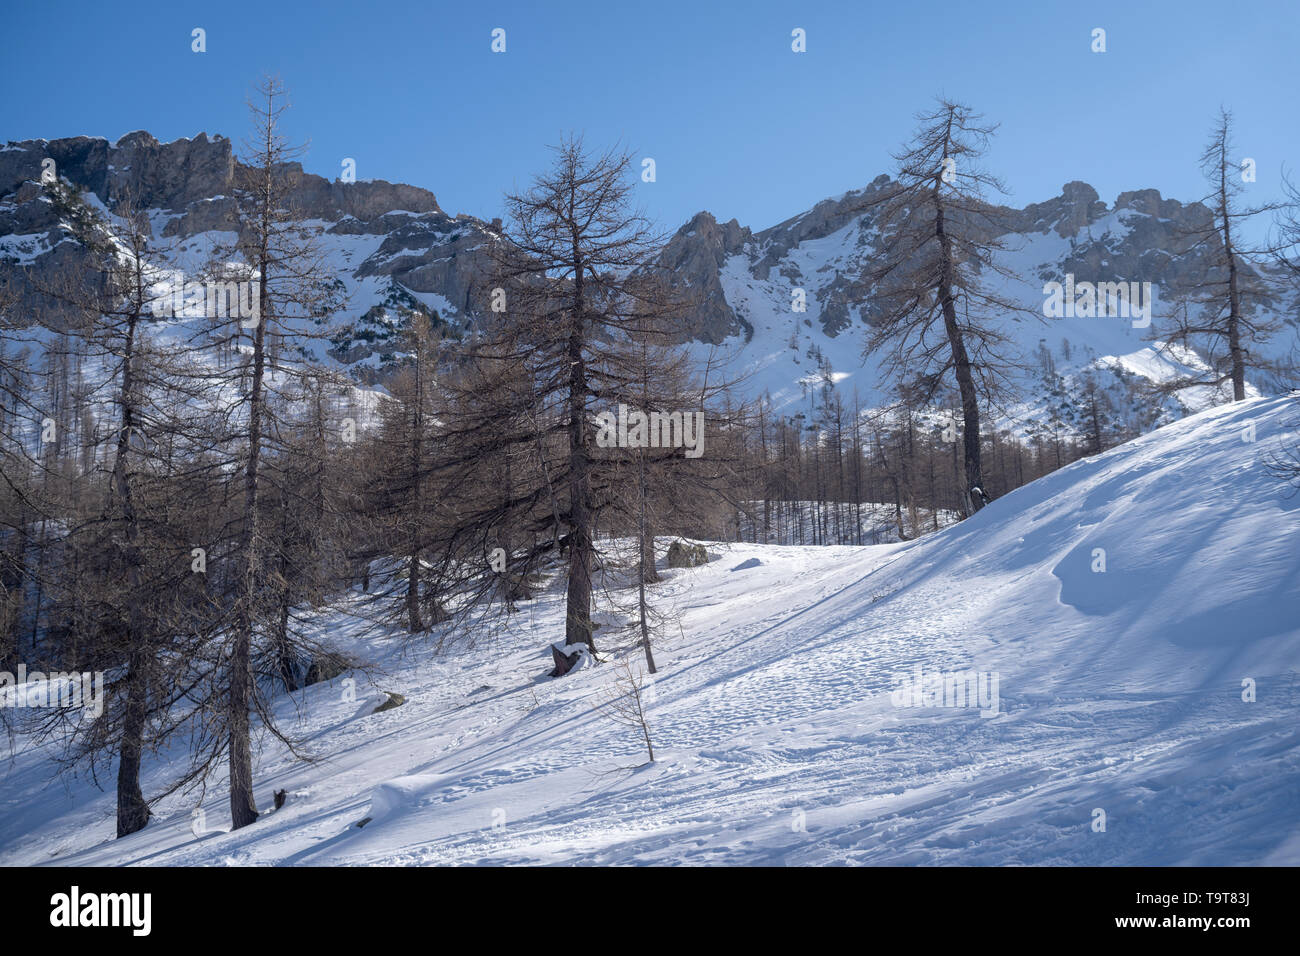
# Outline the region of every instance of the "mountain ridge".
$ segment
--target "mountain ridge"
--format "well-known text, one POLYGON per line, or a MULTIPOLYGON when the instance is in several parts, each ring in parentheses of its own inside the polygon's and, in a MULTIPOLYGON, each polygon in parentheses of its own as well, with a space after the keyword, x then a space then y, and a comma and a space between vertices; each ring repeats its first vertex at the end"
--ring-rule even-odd
MULTIPOLYGON (((869 204, 894 181, 883 173, 863 187, 825 200, 760 231, 702 209, 668 237, 656 260, 697 303, 682 329, 682 341, 735 350, 761 390, 788 406, 820 384, 852 378, 871 403, 889 400, 877 364, 861 354, 861 337, 875 314, 863 276, 878 246, 869 204), (791 305, 795 288, 807 298, 804 312, 791 305)), ((382 180, 331 181, 291 164, 293 200, 329 247, 350 294, 344 327, 322 358, 350 369, 362 382, 382 382, 390 363, 403 308, 435 313, 452 327, 465 327, 489 307, 491 261, 485 246, 500 235, 500 221, 444 212, 430 189, 382 180)), ((58 176, 83 189, 110 213, 131 195, 151 213, 156 237, 180 271, 193 267, 215 237, 234 228, 236 200, 232 195, 238 163, 230 138, 203 133, 165 143, 140 129, 113 141, 87 136, 11 142, 0 149, 0 269, 24 282, 23 270, 72 269, 79 257, 63 240, 57 213, 42 197, 41 179, 49 159, 58 176)), ((1009 293, 1034 311, 1042 308, 1041 284, 1071 274, 1090 281, 1151 282, 1160 292, 1160 307, 1167 308, 1171 295, 1204 279, 1209 261, 1187 236, 1210 215, 1203 204, 1164 197, 1154 188, 1122 191, 1109 206, 1090 184, 1071 179, 1056 196, 1021 207, 989 206, 990 214, 1007 225, 1009 270, 1025 279, 1009 293)), ((1118 362, 1141 378, 1174 374, 1179 364, 1138 335, 1096 319, 1041 327, 1017 324, 1017 345, 1054 374, 1102 373, 1118 362)), ((1267 306, 1287 320, 1289 336, 1298 340, 1300 296, 1281 293, 1267 306)), ((1171 416, 1206 405, 1211 395, 1171 408, 1171 416)), ((1278 391, 1284 383, 1261 381, 1263 391, 1278 391)))

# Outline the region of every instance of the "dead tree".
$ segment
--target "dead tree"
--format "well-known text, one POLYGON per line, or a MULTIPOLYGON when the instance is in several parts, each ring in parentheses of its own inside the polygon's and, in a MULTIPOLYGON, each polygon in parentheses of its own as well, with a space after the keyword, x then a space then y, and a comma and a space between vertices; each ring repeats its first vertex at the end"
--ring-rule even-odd
POLYGON ((615 724, 632 728, 640 734, 646 748, 649 762, 655 761, 647 711, 649 705, 646 676, 624 656, 615 661, 615 673, 596 701, 596 710, 615 724))
POLYGON ((324 322, 338 306, 331 272, 293 204, 293 192, 301 168, 293 161, 303 150, 290 145, 281 132, 281 117, 287 107, 286 92, 278 80, 269 77, 260 83, 250 107, 255 127, 237 171, 239 214, 238 266, 221 262, 212 281, 252 283, 255 314, 211 315, 215 346, 246 343, 243 360, 225 373, 237 400, 229 413, 236 424, 231 462, 238 474, 240 507, 231 557, 238 569, 231 581, 230 627, 221 670, 226 700, 218 746, 228 756, 233 827, 237 829, 257 820, 252 781, 251 715, 256 710, 269 730, 277 733, 255 681, 260 656, 278 660, 284 652, 282 641, 262 641, 273 629, 279 603, 272 576, 276 563, 276 541, 268 525, 268 485, 280 464, 283 388, 306 372, 306 365, 284 351, 285 340, 328 337, 324 322))
POLYGON ((565 643, 593 645, 591 611, 595 562, 591 405, 607 391, 600 367, 634 319, 636 298, 629 295, 630 276, 648 261, 659 239, 645 217, 631 207, 631 156, 624 152, 590 153, 578 139, 566 139, 557 149, 553 168, 535 179, 529 190, 506 197, 511 223, 492 251, 498 269, 488 292, 506 311, 467 349, 466 359, 478 369, 477 387, 492 386, 489 392, 465 396, 464 407, 472 413, 458 426, 461 435, 483 435, 485 413, 501 428, 494 445, 502 452, 534 443, 538 452, 532 488, 517 488, 509 508, 495 508, 495 521, 533 527, 536 532, 562 545, 568 556, 565 643))
POLYGON ((1006 191, 1000 181, 977 165, 996 126, 986 125, 967 106, 941 99, 937 108, 917 116, 919 126, 911 141, 896 156, 899 176, 866 204, 881 235, 881 251, 866 276, 871 304, 866 352, 882 354, 886 373, 899 384, 911 384, 925 403, 953 379, 961 398, 966 510, 970 515, 987 501, 981 461, 981 391, 988 397, 1006 383, 1008 371, 1015 367, 1001 323, 1030 314, 1023 306, 991 290, 989 277, 1008 274, 996 258, 1004 231, 985 193, 1006 191))
POLYGON ((1183 232, 1190 252, 1201 252, 1205 264, 1201 280, 1180 288, 1175 309, 1166 324, 1151 334, 1164 342, 1166 347, 1177 346, 1198 351, 1206 360, 1210 370, 1204 375, 1182 376, 1162 385, 1158 390, 1165 394, 1191 387, 1205 386, 1216 388, 1230 384, 1233 401, 1245 400, 1247 369, 1273 374, 1282 373, 1283 367, 1252 347, 1266 345, 1282 325, 1258 307, 1269 294, 1269 284, 1259 267, 1263 251, 1249 248, 1243 236, 1246 224, 1255 216, 1278 209, 1280 204, 1243 205, 1240 198, 1245 187, 1235 155, 1231 113, 1222 108, 1199 162, 1211 191, 1200 201, 1210 212, 1198 224, 1183 232))

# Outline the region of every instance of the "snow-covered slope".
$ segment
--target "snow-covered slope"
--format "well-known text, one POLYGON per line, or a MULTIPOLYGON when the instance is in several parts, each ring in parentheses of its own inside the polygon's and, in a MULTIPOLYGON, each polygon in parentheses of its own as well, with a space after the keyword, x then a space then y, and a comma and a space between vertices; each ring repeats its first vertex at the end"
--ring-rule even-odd
MULTIPOLYGON (((382 675, 348 702, 338 680, 281 700, 280 712, 321 762, 303 765, 267 741, 255 773, 259 802, 269 806, 272 789, 290 790, 289 803, 244 830, 227 834, 225 792, 170 797, 144 832, 114 842, 112 798, 79 781, 51 783, 48 747, 25 741, 0 773, 0 864, 737 863, 1300 864, 1300 498, 1266 466, 1273 450, 1300 442, 1300 398, 1250 400, 1198 414, 1007 494, 973 518, 918 541, 864 548, 709 545, 715 559, 702 569, 669 571, 655 598, 682 621, 659 640, 649 717, 657 761, 647 766, 640 736, 592 711, 617 668, 605 664, 550 681, 547 642, 561 634, 563 593, 555 587, 527 604, 510 627, 437 659, 424 647, 406 648, 340 612, 318 623, 377 659, 382 675), (973 669, 990 695, 970 706, 918 706, 901 687, 922 675, 973 669), (405 694, 406 705, 372 714, 380 689, 405 694), (193 809, 202 803, 204 832, 194 833, 193 809)), ((599 638, 608 657, 633 641, 607 604, 599 638)), ((165 779, 154 758, 145 791, 165 779)))

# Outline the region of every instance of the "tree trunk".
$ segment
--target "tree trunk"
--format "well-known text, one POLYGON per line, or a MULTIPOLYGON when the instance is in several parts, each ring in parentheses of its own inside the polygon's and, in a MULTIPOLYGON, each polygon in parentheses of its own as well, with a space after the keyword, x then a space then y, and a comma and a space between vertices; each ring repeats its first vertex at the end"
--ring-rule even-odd
MULTIPOLYGON (((276 634, 277 652, 277 665, 286 690, 291 692, 298 689, 296 661, 289 640, 288 627, 290 612, 290 604, 289 593, 286 586, 281 592, 279 615, 276 634)), ((287 574, 288 570, 283 560, 281 564, 281 575, 287 574)))
POLYGON ((647 616, 646 583, 657 579, 654 563, 654 549, 653 536, 649 534, 648 515, 648 493, 645 454, 643 449, 639 456, 639 486, 640 498, 638 535, 639 539, 638 598, 639 623, 648 669, 651 674, 657 672, 652 652, 647 616))
MULTIPOLYGON (((120 399, 120 430, 117 437, 112 482, 124 528, 124 558, 130 597, 127 619, 128 666, 125 681, 127 688, 119 750, 119 764, 117 780, 117 838, 142 830, 148 822, 149 810, 140 786, 140 772, 148 704, 147 665, 147 637, 138 601, 140 581, 138 534, 129 468, 130 442, 135 423, 134 378, 135 338, 139 314, 137 309, 127 318, 120 399)), ((143 270, 137 258, 135 265, 137 303, 143 301, 143 270)))
POLYGON ((1228 289, 1229 299, 1228 336, 1234 401, 1243 401, 1245 397, 1245 358, 1241 340, 1241 325, 1239 279, 1232 237, 1227 192, 1225 163, 1220 163, 1221 187, 1220 191, 1223 213, 1223 238, 1228 267, 1228 289))
POLYGON ((238 829, 255 822, 259 815, 255 805, 253 790, 249 711, 251 684, 250 644, 247 635, 252 628, 246 614, 241 613, 239 630, 245 635, 243 639, 237 639, 232 654, 229 692, 230 704, 230 732, 229 753, 230 775, 230 799, 233 829, 238 829))
POLYGON ((412 411, 410 477, 414 517, 411 523, 409 553, 408 586, 406 598, 409 633, 417 633, 424 629, 420 608, 420 540, 419 519, 422 509, 422 493, 421 468, 423 457, 422 441, 423 437, 423 351, 421 342, 417 346, 415 362, 415 393, 412 411))
POLYGON ((950 243, 944 231, 943 214, 941 209, 937 218, 937 232, 944 249, 944 266, 939 295, 963 411, 963 445, 968 515, 980 510, 984 504, 980 451, 980 414, 972 367, 957 318, 950 273, 950 243))
MULTIPOLYGON (((566 599, 566 644, 585 643, 594 652, 591 616, 593 546, 585 504, 581 502, 583 480, 574 476, 571 480, 570 510, 572 525, 569 542, 569 578, 566 599)), ((579 453, 571 455, 571 469, 576 468, 578 474, 585 474, 585 455, 579 453)))
POLYGON ((587 385, 583 352, 582 271, 575 238, 574 257, 580 263, 576 271, 573 322, 567 352, 570 363, 569 392, 568 396, 570 453, 569 481, 570 557, 566 612, 566 644, 584 643, 595 654, 591 616, 593 545, 586 495, 588 475, 588 451, 586 443, 586 401, 587 385))
MULTIPOLYGON (((230 661, 229 686, 229 754, 230 799, 233 829, 238 829, 258 819, 253 792, 249 709, 252 689, 251 649, 255 602, 258 589, 260 539, 259 516, 260 505, 259 482, 265 354, 265 331, 270 312, 266 268, 268 260, 264 238, 259 263, 259 319, 253 335, 252 375, 249 403, 249 448, 245 471, 245 530, 241 550, 244 560, 243 578, 230 661)), ((269 214, 263 211, 262 237, 269 235, 269 214)))
POLYGON ((147 692, 142 655, 138 652, 131 655, 125 680, 127 687, 117 781, 117 837, 121 838, 145 828, 150 812, 139 783, 144 731, 146 722, 147 692))
POLYGON ((420 577, 420 567, 418 553, 413 553, 409 556, 408 569, 408 587, 406 597, 406 606, 408 617, 408 631, 413 634, 423 630, 423 624, 420 611, 419 597, 420 577))

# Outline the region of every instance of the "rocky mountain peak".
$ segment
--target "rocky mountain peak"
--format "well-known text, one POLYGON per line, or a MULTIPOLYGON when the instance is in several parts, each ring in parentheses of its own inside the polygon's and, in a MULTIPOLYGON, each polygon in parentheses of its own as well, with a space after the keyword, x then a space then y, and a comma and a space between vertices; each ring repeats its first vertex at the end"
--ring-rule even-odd
MULTIPOLYGON (((171 234, 185 236, 217 227, 230 217, 239 163, 228 138, 204 134, 163 143, 144 130, 127 133, 112 144, 102 138, 80 137, 10 143, 0 151, 0 201, 17 192, 24 182, 40 182, 44 160, 53 159, 58 175, 93 194, 111 210, 127 195, 140 206, 182 214, 169 227, 171 234)), ((374 180, 345 183, 304 172, 300 162, 284 165, 295 182, 294 202, 308 217, 334 221, 350 216, 365 223, 391 212, 429 213, 442 212, 433 193, 419 187, 374 180)))
MULTIPOLYGON (((882 173, 865 186, 819 202, 807 210, 759 232, 702 209, 675 231, 659 251, 657 262, 692 305, 680 336, 711 344, 761 337, 765 349, 776 345, 803 376, 809 366, 860 364, 857 333, 871 320, 870 291, 864 278, 880 249, 873 200, 892 188, 893 179, 882 173)), ((294 184, 293 202, 314 225, 350 291, 348 327, 332 340, 332 358, 362 374, 379 377, 409 311, 425 311, 455 326, 486 307, 493 265, 487 249, 502 228, 468 215, 448 216, 428 189, 378 179, 347 183, 308 173, 295 163, 285 166, 294 184)), ((236 229, 239 162, 227 137, 199 135, 162 143, 146 130, 126 133, 115 142, 89 137, 23 141, 0 147, 0 272, 59 271, 75 269, 78 250, 60 231, 57 214, 40 185, 46 160, 54 160, 59 176, 92 194, 112 211, 127 196, 151 212, 160 235, 182 251, 191 237, 236 229)), ((995 228, 1014 234, 1008 248, 1043 256, 1016 264, 1035 284, 1070 273, 1096 281, 1150 281, 1166 294, 1197 279, 1207 267, 1185 228, 1209 215, 1204 205, 1165 199, 1154 188, 1124 192, 1109 207, 1088 182, 1065 182, 1058 196, 1020 208, 997 207, 995 228), (1052 234, 1067 242, 1036 241, 1052 234)), ((1098 338, 1098 349, 1114 347, 1098 338)))
POLYGON ((1021 213, 1016 227, 1018 231, 1045 232, 1050 230, 1063 237, 1072 236, 1108 213, 1106 204, 1100 200, 1098 193, 1091 185, 1081 181, 1072 181, 1063 185, 1061 195, 1041 203, 1028 204, 1021 213))

